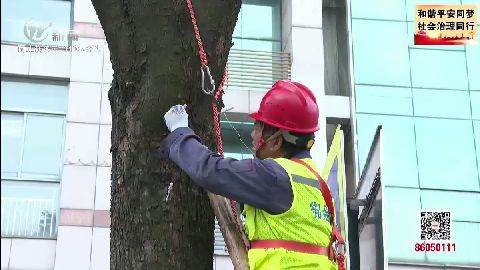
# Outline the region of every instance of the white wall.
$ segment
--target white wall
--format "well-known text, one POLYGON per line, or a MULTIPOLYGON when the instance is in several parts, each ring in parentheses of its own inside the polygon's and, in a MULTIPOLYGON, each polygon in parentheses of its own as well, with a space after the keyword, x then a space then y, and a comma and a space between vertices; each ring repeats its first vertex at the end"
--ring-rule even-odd
POLYGON ((316 142, 312 149, 312 156, 315 161, 318 168, 322 170, 326 160, 327 149, 326 130, 326 123, 327 111, 325 99, 324 82, 324 67, 323 44, 322 21, 322 1, 310 0, 293 1, 282 1, 282 27, 283 38, 282 43, 284 48, 291 53, 292 57, 291 77, 293 81, 297 81, 309 87, 315 94, 319 108, 320 114, 319 123, 320 129, 316 134, 316 142))
MULTIPOLYGON (((81 46, 98 45, 103 50, 90 52, 74 52, 62 50, 39 53, 35 52, 19 53, 18 46, 2 44, 1 73, 6 74, 28 77, 33 76, 42 78, 69 81, 69 93, 63 175, 61 183, 60 209, 70 211, 68 216, 60 216, 57 240, 7 238, 1 238, 1 269, 36 269, 80 269, 84 270, 97 269, 105 270, 109 268, 109 251, 110 229, 106 227, 95 227, 93 222, 87 226, 66 225, 61 222, 74 223, 79 220, 85 222, 85 213, 94 217, 94 211, 110 210, 110 175, 111 165, 110 142, 111 120, 110 107, 107 94, 113 74, 109 53, 105 38, 80 37, 74 43, 81 46)), ((90 0, 75 0, 74 5, 74 27, 94 25, 98 23, 98 18, 90 0)))

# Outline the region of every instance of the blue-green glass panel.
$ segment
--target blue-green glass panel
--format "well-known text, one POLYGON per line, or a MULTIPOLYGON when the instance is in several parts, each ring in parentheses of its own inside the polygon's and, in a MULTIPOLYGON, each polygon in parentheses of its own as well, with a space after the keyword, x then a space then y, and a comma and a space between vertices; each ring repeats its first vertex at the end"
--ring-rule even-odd
POLYGON ((463 5, 470 4, 477 4, 477 5, 479 4, 478 0, 461 0, 461 2, 463 5))
POLYGON ((461 50, 465 50, 465 46, 463 45, 447 45, 449 46, 441 45, 415 45, 414 42, 414 35, 416 31, 418 26, 413 22, 408 22, 408 36, 409 46, 410 48, 431 49, 452 50, 457 50, 455 51, 461 50))
POLYGON ((231 49, 242 49, 242 39, 240 38, 232 38, 232 40, 233 44, 231 49))
POLYGON ((407 115, 413 115, 412 102, 412 93, 410 88, 391 87, 375 86, 355 85, 356 103, 356 111, 358 112, 386 114, 407 115))
POLYGON ((41 115, 27 114, 23 162, 21 170, 21 178, 47 179, 60 180, 61 178, 62 158, 64 138, 64 116, 41 115))
POLYGON ((372 0, 367 3, 363 0, 351 0, 351 8, 352 18, 364 18, 373 19, 396 20, 405 21, 406 17, 405 8, 405 0, 391 0, 387 1, 383 0, 372 0))
POLYGON ((470 95, 472 111, 472 119, 480 120, 480 92, 472 91, 471 90, 470 95))
POLYGON ((1 80, 1 110, 9 110, 33 112, 47 112, 63 114, 67 114, 68 98, 68 93, 66 84, 52 83, 44 83, 29 81, 7 81, 1 80))
POLYGON ((407 25, 403 22, 377 21, 354 19, 352 21, 353 48, 355 83, 366 84, 374 84, 411 87, 410 78, 407 33, 407 25))
POLYGON ((383 153, 382 181, 389 186, 414 187, 418 187, 418 175, 415 148, 414 127, 412 117, 395 116, 375 115, 357 114, 357 125, 359 152, 360 168, 362 170, 364 166, 372 141, 376 129, 378 125, 382 125, 383 137, 382 143, 383 153))
POLYGON ((281 16, 280 11, 281 1, 273 0, 260 1, 258 0, 249 0, 243 2, 242 7, 239 14, 238 19, 233 35, 234 49, 260 50, 263 51, 281 51, 281 16))
MULTIPOLYGON (((468 45, 470 46, 466 46, 466 57, 468 72, 469 86, 470 84, 470 90, 476 90, 480 91, 480 46, 478 45, 468 45)), ((478 3, 477 9, 480 5, 478 3)))
POLYGON ((233 153, 225 152, 224 155, 225 158, 232 158, 238 160, 242 160, 243 158, 242 159, 242 154, 240 153, 233 153))
MULTIPOLYGON (((474 132, 474 137, 476 149, 477 167, 478 168, 480 168, 480 121, 477 121, 473 120, 474 132)), ((479 173, 480 175, 480 172, 479 173)))
POLYGON ((434 90, 418 89, 413 88, 413 96, 415 116, 427 116, 438 117, 471 119, 469 91, 434 90))
POLYGON ((385 187, 385 194, 383 199, 385 204, 384 213, 386 220, 386 254, 389 260, 393 260, 407 262, 422 262, 425 256, 423 252, 416 252, 414 248, 416 243, 420 241, 420 228, 419 224, 420 216, 420 191, 417 189, 412 189, 385 187))
POLYGON ((2 208, 1 215, 1 235, 9 237, 48 238, 55 238, 57 233, 59 202, 59 189, 60 185, 57 183, 45 183, 18 181, 9 181, 1 180, 1 204, 2 208))
POLYGON ((280 16, 280 7, 281 1, 265 0, 267 1, 247 1, 242 5, 241 12, 242 21, 241 34, 241 38, 269 39, 272 40, 280 40, 281 23, 280 16))
POLYGON ((225 152, 224 155, 227 158, 233 158, 237 160, 249 159, 253 159, 253 155, 249 154, 235 153, 229 153, 225 152))
POLYGON ((411 62, 412 84, 413 87, 446 89, 461 89, 468 90, 468 82, 465 59, 465 51, 448 51, 434 50, 410 49, 411 62))
POLYGON ((234 44, 232 48, 235 49, 255 50, 260 51, 281 51, 281 42, 279 41, 254 40, 252 39, 244 39, 234 38, 233 40, 234 44))
POLYGON ((2 0, 1 3, 1 37, 2 41, 48 45, 62 45, 64 46, 68 44, 68 39, 61 41, 55 41, 53 37, 53 33, 63 33, 67 36, 71 27, 71 1, 47 0, 2 0))
POLYGON ((457 190, 480 191, 479 184, 477 167, 475 157, 474 137, 471 120, 461 120, 443 119, 423 118, 417 117, 415 121, 417 149, 419 167, 420 185, 424 188, 452 189, 457 190))
POLYGON ((240 9, 240 11, 238 15, 236 23, 232 37, 235 38, 241 38, 242 36, 242 9, 240 9))
POLYGON ((224 148, 225 152, 236 154, 239 154, 235 158, 242 157, 245 155, 251 154, 251 148, 252 142, 250 134, 253 128, 253 123, 238 122, 234 122, 222 121, 221 124, 222 142, 223 140, 224 148))
MULTIPOLYGON (((429 263, 436 264, 461 265, 472 265, 479 266, 480 262, 479 249, 478 245, 480 242, 480 223, 460 222, 453 222, 451 226, 451 239, 450 243, 455 243, 455 251, 447 252, 427 252, 427 259, 429 263)), ((474 268, 466 268, 470 270, 474 268)), ((453 267, 448 269, 454 269, 453 267)))
POLYGON ((20 162, 23 137, 24 129, 24 117, 23 113, 16 113, 2 112, 1 115, 1 174, 2 178, 9 177, 7 178, 13 177, 14 178, 18 177, 20 162))
POLYGON ((422 209, 436 211, 451 211, 451 217, 453 221, 459 221, 480 222, 480 193, 472 192, 438 191, 440 190, 421 190, 421 197, 422 209))
POLYGON ((454 5, 461 4, 461 0, 406 0, 406 5, 407 9, 406 9, 408 21, 413 21, 415 20, 416 12, 416 5, 454 5))

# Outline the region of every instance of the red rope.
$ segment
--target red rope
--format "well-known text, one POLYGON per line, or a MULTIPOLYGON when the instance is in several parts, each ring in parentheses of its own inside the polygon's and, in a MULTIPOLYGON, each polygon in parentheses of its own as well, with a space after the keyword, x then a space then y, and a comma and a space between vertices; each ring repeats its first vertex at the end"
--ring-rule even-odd
POLYGON ((338 270, 344 270, 346 269, 345 262, 345 256, 341 253, 340 253, 337 258, 337 260, 338 270))
POLYGON ((221 132, 219 124, 219 114, 217 106, 217 102, 219 97, 220 97, 223 87, 225 80, 226 82, 227 76, 227 72, 225 71, 223 78, 214 96, 212 103, 213 114, 214 118, 215 130, 217 138, 218 147, 218 151, 222 156, 224 155, 223 148, 222 140, 221 136, 221 132))
MULTIPOLYGON (((223 88, 225 82, 227 78, 227 74, 226 69, 221 82, 214 96, 212 103, 213 115, 214 119, 215 129, 217 140, 218 151, 222 157, 224 156, 222 140, 219 122, 219 114, 217 104, 218 99, 221 95, 223 88)), ((192 22, 193 28, 195 33, 195 37, 198 43, 200 59, 203 67, 207 67, 208 65, 207 57, 205 52, 197 24, 195 15, 191 0, 186 0, 192 22)), ((232 212, 237 223, 239 222, 238 219, 236 206, 234 200, 230 200, 230 204, 232 212)))
POLYGON ((195 37, 197 41, 199 49, 200 59, 202 63, 203 68, 204 67, 208 65, 207 57, 203 46, 203 42, 202 42, 197 24, 195 15, 191 1, 192 0, 186 0, 188 9, 189 9, 190 15, 192 22, 195 34, 195 37))
MULTIPOLYGON (((217 103, 218 99, 221 95, 223 88, 225 82, 227 78, 227 72, 225 71, 223 78, 215 94, 212 104, 214 118, 215 130, 217 139, 218 147, 218 151, 220 155, 224 156, 222 140, 220 127, 219 122, 219 111, 218 113, 217 103)), ((237 214, 236 203, 232 198, 230 201, 231 210, 238 224, 237 214)))

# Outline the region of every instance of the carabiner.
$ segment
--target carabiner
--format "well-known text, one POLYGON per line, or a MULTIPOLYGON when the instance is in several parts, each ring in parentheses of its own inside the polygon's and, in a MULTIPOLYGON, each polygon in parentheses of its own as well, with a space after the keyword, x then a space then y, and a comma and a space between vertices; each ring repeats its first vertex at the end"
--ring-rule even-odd
POLYGON ((338 257, 341 253, 339 249, 340 249, 339 245, 341 245, 339 241, 338 240, 334 240, 336 241, 332 242, 332 247, 334 254, 335 258, 337 259, 338 257))
POLYGON ((201 67, 202 81, 202 90, 205 94, 210 95, 214 95, 215 89, 215 83, 210 72, 209 67, 205 65, 201 67), (205 71, 206 71, 209 78, 212 89, 210 90, 205 89, 205 71))

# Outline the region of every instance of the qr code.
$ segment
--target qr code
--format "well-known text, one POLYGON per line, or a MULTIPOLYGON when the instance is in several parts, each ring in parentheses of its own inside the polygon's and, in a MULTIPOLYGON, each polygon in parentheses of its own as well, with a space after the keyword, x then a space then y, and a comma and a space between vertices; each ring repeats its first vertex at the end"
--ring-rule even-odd
POLYGON ((434 211, 430 212, 423 212, 422 210, 421 214, 421 223, 420 221, 421 229, 421 240, 450 240, 451 216, 451 212, 446 211, 444 212, 438 212, 434 211))

